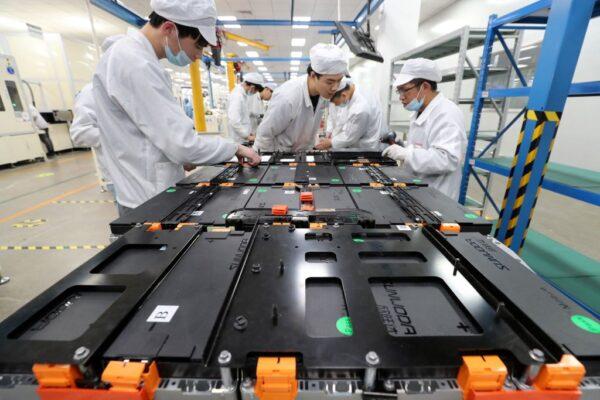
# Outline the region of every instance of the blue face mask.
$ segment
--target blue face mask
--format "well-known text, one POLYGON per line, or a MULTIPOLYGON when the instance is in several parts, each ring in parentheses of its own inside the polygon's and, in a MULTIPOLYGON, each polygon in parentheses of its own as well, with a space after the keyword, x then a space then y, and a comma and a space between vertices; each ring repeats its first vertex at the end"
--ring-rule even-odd
POLYGON ((177 66, 184 67, 192 63, 192 61, 182 49, 179 39, 178 32, 176 31, 177 38, 179 49, 180 49, 176 56, 169 47, 167 37, 166 39, 165 51, 168 61, 172 64, 177 66))
POLYGON ((411 111, 417 112, 422 108, 424 103, 424 99, 419 100, 418 98, 421 92, 422 87, 421 87, 418 92, 416 97, 404 107, 406 110, 411 111))

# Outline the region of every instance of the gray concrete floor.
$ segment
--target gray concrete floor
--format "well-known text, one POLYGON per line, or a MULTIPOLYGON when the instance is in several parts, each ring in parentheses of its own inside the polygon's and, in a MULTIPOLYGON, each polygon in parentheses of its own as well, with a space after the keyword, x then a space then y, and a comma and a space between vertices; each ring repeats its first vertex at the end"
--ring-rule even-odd
MULTIPOLYGON (((100 249, 56 250, 2 250, 2 246, 108 245, 109 232, 108 223, 116 218, 116 205, 111 203, 71 204, 61 204, 54 201, 77 200, 112 200, 110 193, 102 193, 97 183, 91 152, 75 152, 62 155, 50 161, 0 170, 0 264, 3 274, 11 278, 10 283, 0 286, 0 320, 4 319, 44 290, 97 253, 100 249), (12 225, 36 219, 46 220, 38 226, 27 228, 17 228, 12 225)), ((600 259, 600 248, 597 244, 597 233, 600 229, 600 209, 595 207, 548 192, 543 190, 533 219, 532 228, 593 258, 600 259)), ((495 199, 502 199, 506 179, 500 177, 495 179, 492 191, 495 199)), ((471 189, 473 197, 479 198, 475 189, 471 189)), ((494 213, 488 212, 489 216, 496 217, 494 213)))
POLYGON ((112 200, 111 193, 102 193, 97 181, 91 152, 72 152, 47 161, 0 170, 0 264, 2 274, 11 278, 10 283, 0 286, 0 320, 4 319, 44 290, 97 253, 100 249, 56 250, 3 250, 1 246, 34 246, 107 245, 109 236, 108 223, 117 217, 116 205, 112 203, 62 204, 54 201, 83 200, 112 200), (39 226, 19 228, 12 226, 28 220, 45 220, 39 226))

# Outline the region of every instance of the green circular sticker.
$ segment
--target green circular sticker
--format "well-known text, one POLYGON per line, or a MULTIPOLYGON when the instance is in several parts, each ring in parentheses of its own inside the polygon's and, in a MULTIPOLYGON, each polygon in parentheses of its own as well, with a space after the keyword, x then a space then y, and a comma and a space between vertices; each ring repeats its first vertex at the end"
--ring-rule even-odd
POLYGON ((597 321, 588 317, 581 315, 573 315, 570 320, 579 328, 594 334, 600 334, 600 323, 597 321))
POLYGON ((416 183, 420 183, 423 181, 420 179, 413 179, 413 181, 411 182, 416 183))
POLYGON ((171 193, 176 192, 176 189, 174 188, 170 188, 166 190, 167 193, 171 193))
POLYGON ((351 190, 355 193, 361 193, 362 191, 362 189, 360 188, 354 188, 351 190))
POLYGON ((352 323, 350 317, 346 316, 346 317, 339 318, 336 323, 336 327, 340 333, 346 336, 352 336, 353 334, 353 328, 352 323))
POLYGON ((471 213, 468 213, 464 214, 464 217, 470 219, 476 219, 479 217, 475 214, 471 213))
POLYGON ((355 238, 354 237, 353 242, 358 243, 364 243, 365 241, 364 239, 360 238, 355 238))
POLYGON ((344 166, 339 166, 338 169, 340 170, 344 170, 347 168, 344 166))
POLYGON ((266 188, 260 188, 256 191, 258 191, 258 193, 264 193, 268 191, 266 188))
POLYGON ((251 178, 250 177, 249 182, 254 183, 255 183, 259 180, 256 178, 251 178))
POLYGON ((338 178, 333 178, 332 177, 331 182, 335 183, 339 183, 340 181, 340 179, 338 178))

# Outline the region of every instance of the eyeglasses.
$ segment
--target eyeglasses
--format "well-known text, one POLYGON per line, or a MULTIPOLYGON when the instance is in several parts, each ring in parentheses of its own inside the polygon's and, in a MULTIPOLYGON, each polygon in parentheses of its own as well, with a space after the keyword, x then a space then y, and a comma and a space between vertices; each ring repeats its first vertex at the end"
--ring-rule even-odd
POLYGON ((413 85, 412 87, 403 89, 398 88, 396 89, 396 93, 401 96, 403 96, 409 91, 418 87, 418 85, 413 85))

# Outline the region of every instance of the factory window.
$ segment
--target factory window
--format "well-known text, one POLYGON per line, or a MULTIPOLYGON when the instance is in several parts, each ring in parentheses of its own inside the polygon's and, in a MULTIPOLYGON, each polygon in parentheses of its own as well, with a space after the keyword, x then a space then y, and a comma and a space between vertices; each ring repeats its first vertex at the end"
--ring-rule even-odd
POLYGON ((15 112, 21 112, 23 111, 23 107, 21 101, 18 90, 17 91, 16 83, 13 81, 5 81, 5 84, 8 91, 13 108, 15 112))

